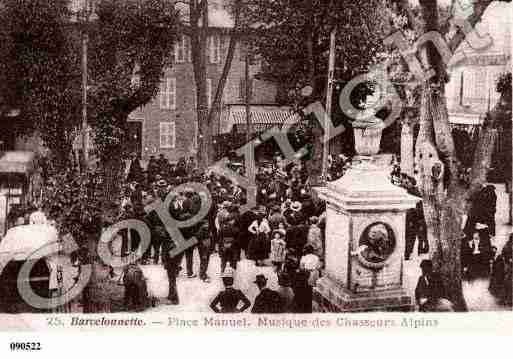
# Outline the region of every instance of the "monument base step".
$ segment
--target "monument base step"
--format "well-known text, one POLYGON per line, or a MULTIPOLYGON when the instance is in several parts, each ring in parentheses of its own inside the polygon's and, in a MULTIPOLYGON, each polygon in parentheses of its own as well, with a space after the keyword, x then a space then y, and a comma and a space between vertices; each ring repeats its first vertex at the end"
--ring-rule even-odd
POLYGON ((387 311, 398 311, 405 312, 412 311, 414 307, 413 300, 402 288, 363 293, 362 294, 352 292, 335 281, 332 280, 327 277, 322 277, 319 281, 313 292, 313 299, 315 311, 322 312, 364 312, 387 311))

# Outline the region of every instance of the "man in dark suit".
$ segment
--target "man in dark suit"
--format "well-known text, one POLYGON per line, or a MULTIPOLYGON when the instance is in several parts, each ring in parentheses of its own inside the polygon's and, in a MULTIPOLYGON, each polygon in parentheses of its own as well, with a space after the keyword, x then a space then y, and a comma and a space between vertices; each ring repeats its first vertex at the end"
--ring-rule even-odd
POLYGON ((305 245, 308 240, 308 233, 309 227, 305 224, 298 224, 289 227, 286 232, 286 237, 287 249, 293 249, 296 253, 301 254, 305 245))
POLYGON ((444 312, 453 311, 452 303, 444 298, 445 292, 442 280, 439 274, 433 271, 433 265, 431 260, 423 260, 420 265, 423 274, 419 277, 415 292, 416 303, 419 307, 419 310, 423 312, 444 312))
POLYGON ((178 295, 176 279, 181 269, 180 265, 182 261, 183 257, 183 253, 176 256, 172 257, 169 252, 173 249, 174 243, 169 239, 163 241, 162 250, 162 261, 165 268, 168 276, 169 286, 169 290, 168 299, 172 305, 179 305, 179 295, 178 295))
POLYGON ((254 282, 260 290, 260 292, 256 298, 251 312, 260 314, 261 313, 283 313, 283 303, 280 296, 278 292, 267 288, 267 279, 263 274, 258 274, 254 282))
POLYGON ((210 307, 214 312, 219 313, 239 313, 243 312, 251 306, 251 304, 249 300, 240 290, 233 288, 234 279, 233 276, 233 269, 227 269, 223 274, 222 279, 225 289, 218 294, 211 303, 210 307), (243 303, 242 307, 238 307, 241 301, 243 303))

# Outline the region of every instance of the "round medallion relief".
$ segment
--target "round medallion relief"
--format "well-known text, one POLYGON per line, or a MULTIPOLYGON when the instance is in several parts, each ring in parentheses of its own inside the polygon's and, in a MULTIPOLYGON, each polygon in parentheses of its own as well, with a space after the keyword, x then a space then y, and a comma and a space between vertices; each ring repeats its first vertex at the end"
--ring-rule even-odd
POLYGON ((394 251, 396 247, 396 239, 392 228, 387 224, 383 222, 376 222, 367 226, 360 237, 358 244, 358 256, 359 260, 364 266, 372 268, 379 268, 383 267, 388 259, 394 251))

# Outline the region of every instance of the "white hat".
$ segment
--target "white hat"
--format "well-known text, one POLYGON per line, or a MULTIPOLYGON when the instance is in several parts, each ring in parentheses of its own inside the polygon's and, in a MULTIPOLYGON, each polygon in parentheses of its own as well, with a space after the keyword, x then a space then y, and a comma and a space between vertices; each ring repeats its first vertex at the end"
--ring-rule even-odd
POLYGON ((233 268, 229 267, 227 267, 222 274, 221 278, 233 278, 234 276, 234 272, 233 268))
POLYGON ((32 213, 31 213, 29 217, 29 223, 32 224, 45 224, 47 223, 47 219, 44 213, 40 211, 36 211, 32 213))
POLYGON ((301 211, 302 207, 302 204, 300 202, 296 201, 297 202, 293 202, 290 206, 290 208, 294 211, 299 212, 297 211, 301 211))
POLYGON ((488 225, 480 223, 476 223, 475 228, 475 229, 479 230, 488 228, 488 225))

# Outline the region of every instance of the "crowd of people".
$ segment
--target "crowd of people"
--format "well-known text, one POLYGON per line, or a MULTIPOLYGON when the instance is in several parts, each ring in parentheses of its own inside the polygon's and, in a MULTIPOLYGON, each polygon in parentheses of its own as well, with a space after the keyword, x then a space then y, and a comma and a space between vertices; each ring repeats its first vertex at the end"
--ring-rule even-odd
MULTIPOLYGON (((308 175, 302 162, 288 163, 277 157, 272 164, 257 166, 256 177, 257 205, 249 211, 242 212, 240 207, 246 203, 247 192, 233 180, 213 172, 201 172, 196 168, 192 159, 182 159, 175 165, 169 163, 163 155, 157 159, 151 158, 145 171, 137 158, 132 161, 128 174, 129 185, 126 189, 121 219, 138 218, 146 222, 151 230, 151 246, 142 256, 142 263, 162 263, 167 271, 170 285, 169 300, 172 304, 179 304, 179 299, 176 284, 176 277, 182 269, 181 262, 185 256, 185 271, 188 278, 198 277, 201 281, 210 282, 207 272, 211 255, 217 253, 221 259, 219 271, 222 275, 230 270, 236 270, 238 262, 242 259, 254 260, 256 266, 273 266, 281 285, 290 288, 294 294, 293 304, 284 306, 294 312, 312 312, 312 288, 321 270, 324 247, 324 234, 325 217, 323 203, 315 200, 308 182, 308 175), (198 213, 202 205, 200 196, 192 189, 187 188, 187 182, 201 182, 208 188, 213 201, 208 214, 204 219, 189 227, 180 229, 185 240, 196 238, 197 244, 184 252, 183 256, 169 257, 171 241, 163 223, 159 219, 155 212, 145 213, 144 206, 159 198, 164 201, 171 193, 170 215, 181 222, 191 218, 198 213), (199 273, 194 273, 193 262, 196 249, 200 260, 199 273), (185 184, 184 191, 173 193, 174 186, 185 184)), ((130 233, 131 243, 128 243, 128 231, 120 233, 123 237, 122 252, 127 255, 138 247, 140 240, 136 231, 130 233)))
MULTIPOLYGON (((256 266, 272 266, 277 274, 282 299, 280 308, 293 312, 312 312, 312 294, 316 279, 321 275, 324 255, 325 204, 315 200, 309 185, 309 177, 303 162, 287 163, 277 155, 272 162, 256 167, 257 204, 251 211, 241 212, 240 207, 246 203, 247 192, 231 179, 213 172, 203 173, 196 169, 193 159, 182 159, 175 165, 169 163, 163 155, 157 159, 151 158, 145 171, 137 159, 132 162, 128 176, 131 184, 127 194, 125 211, 132 211, 128 216, 133 216, 134 208, 139 208, 139 212, 152 229, 152 249, 143 254, 143 262, 164 263, 170 280, 170 302, 179 303, 176 287, 176 277, 181 269, 182 257, 167 258, 168 248, 160 248, 173 242, 166 240, 167 233, 158 219, 144 213, 143 206, 155 198, 165 199, 174 186, 192 181, 202 182, 207 186, 212 196, 213 202, 207 217, 195 226, 181 230, 185 239, 197 238, 197 250, 200 260, 199 279, 207 282, 211 280, 207 274, 211 254, 217 253, 220 258, 220 272, 227 289, 232 286, 229 275, 224 274, 237 269, 238 262, 242 259, 253 260, 256 266)), ((493 186, 488 185, 483 187, 473 200, 464 231, 465 237, 462 241, 462 265, 466 278, 471 279, 482 275, 491 276, 490 291, 505 303, 512 301, 507 282, 511 275, 511 246, 506 246, 501 254, 496 254, 489 238, 495 234, 495 208, 496 198, 493 186)), ((406 218, 406 234, 405 259, 409 261, 417 240, 418 255, 429 253, 427 227, 421 202, 414 208, 407 211, 406 218)), ((174 218, 184 220, 194 216, 201 206, 201 199, 192 189, 173 195, 170 211, 174 218)), ((415 179, 401 172, 400 167, 395 164, 391 173, 391 182, 406 189, 410 194, 421 197, 415 179)), ((350 159, 343 156, 331 157, 330 176, 341 177, 349 166, 350 159)), ((194 247, 184 252, 186 274, 190 279, 197 276, 193 271, 193 258, 195 251, 194 247)), ((427 269, 426 273, 430 273, 429 264, 423 264, 427 269)), ((418 303, 421 309, 428 306, 418 303)), ((242 168, 234 166, 240 173, 242 168)), ((218 305, 224 301, 218 298, 218 305)))
MULTIPOLYGON (((248 310, 252 305, 243 292, 234 288, 234 275, 241 260, 252 260, 256 267, 272 267, 278 278, 278 291, 267 288, 268 278, 261 274, 254 281, 261 292, 250 311, 257 313, 312 313, 313 286, 322 273, 324 256, 326 216, 324 203, 316 198, 311 188, 306 167, 301 161, 288 162, 277 156, 273 160, 256 166, 256 206, 247 211, 240 210, 247 202, 247 192, 235 180, 212 171, 199 171, 193 158, 182 158, 174 165, 163 156, 151 157, 144 170, 138 157, 132 160, 127 175, 127 185, 124 189, 119 220, 136 219, 144 221, 150 229, 151 237, 150 246, 140 255, 140 260, 125 269, 126 304, 138 310, 144 308, 143 301, 136 298, 147 289, 141 287, 141 273, 136 264, 158 264, 165 268, 169 282, 169 304, 180 304, 176 278, 182 271, 189 278, 196 278, 207 283, 212 280, 208 274, 212 255, 218 256, 220 265, 218 271, 225 287, 211 303, 212 310, 225 313, 248 310), (179 231, 187 242, 195 239, 196 244, 177 256, 170 256, 174 243, 156 211, 148 211, 144 208, 158 200, 169 200, 169 213, 176 221, 186 221, 196 216, 204 204, 199 193, 186 183, 200 182, 208 188, 212 201, 206 217, 179 231), (199 269, 195 274, 194 258, 199 256, 199 269)), ((490 291, 502 303, 511 305, 512 237, 499 254, 494 246, 496 198, 493 186, 484 186, 472 200, 465 226, 461 250, 463 271, 466 278, 490 277, 490 291)), ((427 227, 421 201, 406 213, 405 240, 405 259, 409 261, 418 240, 418 255, 428 253, 427 227)), ((430 261, 422 261, 422 274, 417 285, 416 298, 420 310, 432 311, 439 306, 444 307, 441 285, 430 261)), ((141 240, 136 230, 121 230, 121 256, 135 258, 141 240)), ((390 176, 392 183, 406 189, 410 194, 421 197, 415 179, 401 172, 400 167, 395 165, 390 176)), ((334 178, 342 176, 350 164, 350 158, 340 156, 331 158, 330 176, 334 178)), ((21 215, 16 215, 17 225, 27 223, 21 215)), ((242 166, 233 163, 231 168, 243 174, 242 166)))

